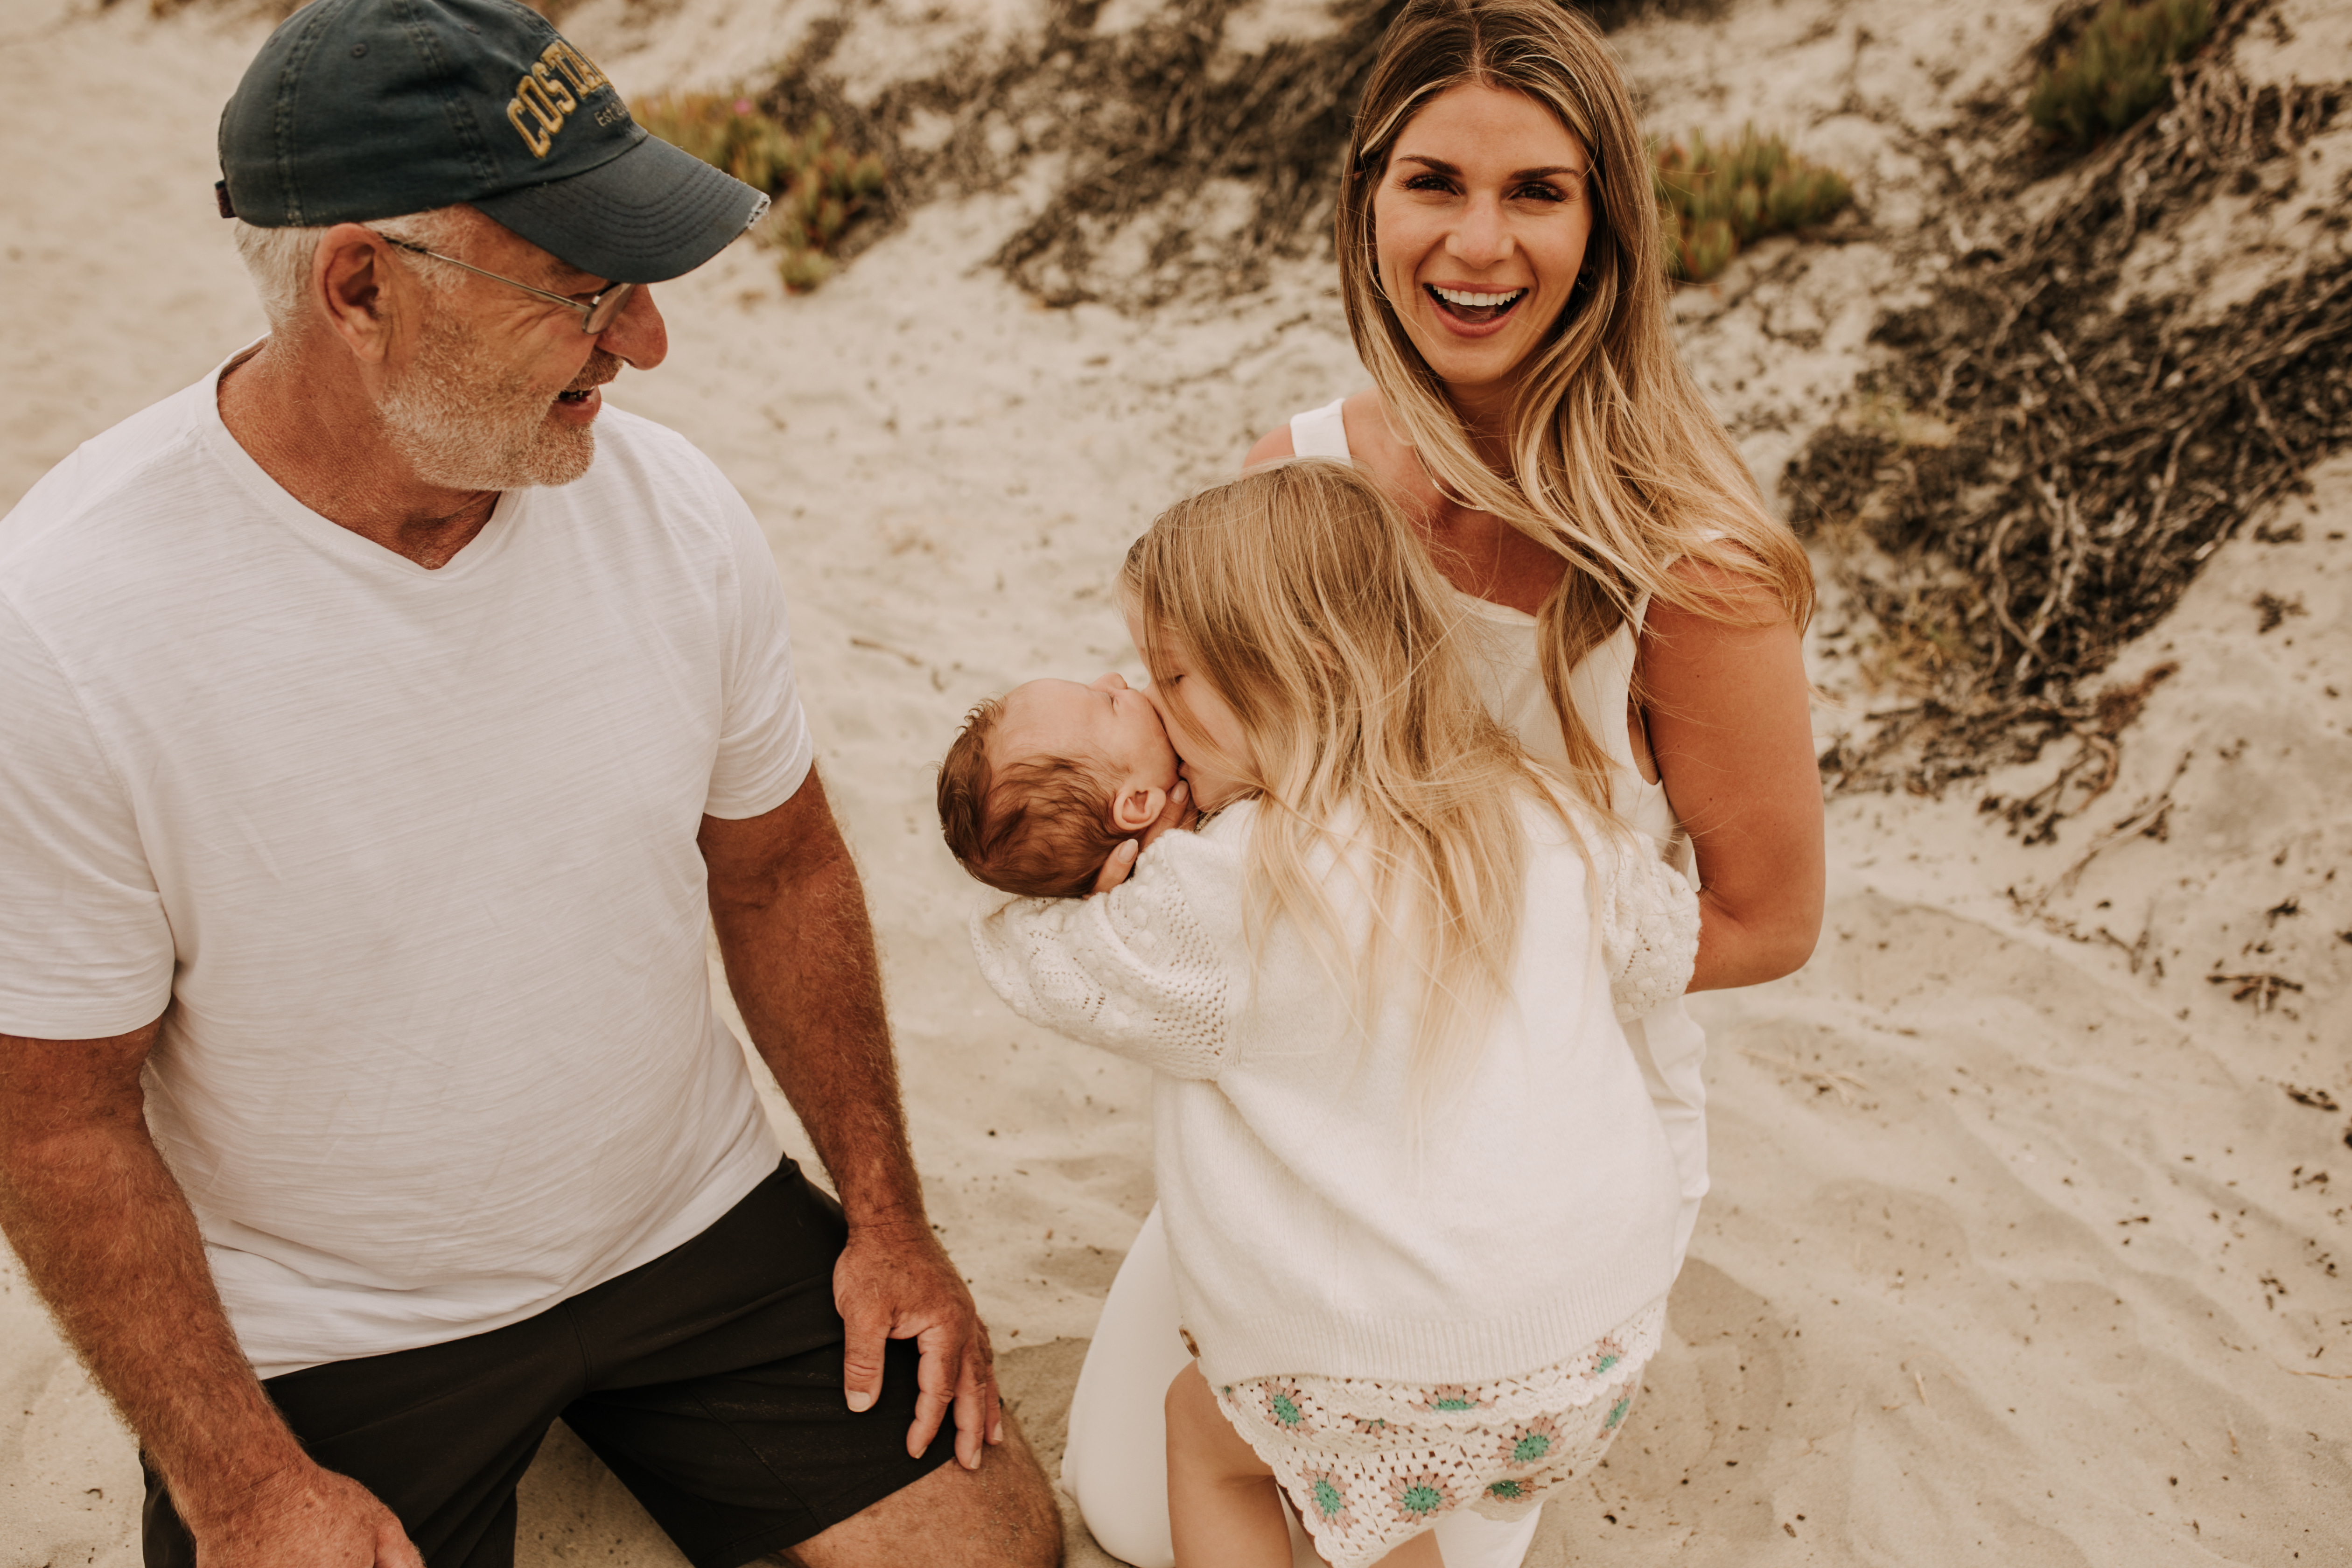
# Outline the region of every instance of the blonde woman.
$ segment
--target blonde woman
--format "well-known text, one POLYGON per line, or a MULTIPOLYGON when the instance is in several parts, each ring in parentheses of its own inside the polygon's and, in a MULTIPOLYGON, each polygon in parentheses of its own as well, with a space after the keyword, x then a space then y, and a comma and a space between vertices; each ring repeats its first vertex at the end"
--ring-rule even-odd
MULTIPOLYGON (((1430 557, 1475 619, 1488 653, 1486 700, 1527 747, 1623 819, 1666 842, 1699 886, 1702 923, 1693 990, 1759 984, 1801 967, 1818 935, 1823 881, 1821 807, 1799 639, 1812 599, 1807 563, 1791 536, 1764 512, 1751 479, 1675 355, 1646 152, 1626 88, 1602 42, 1575 14, 1544 0, 1419 0, 1392 26, 1356 118, 1336 225, 1345 308, 1374 386, 1296 417, 1252 447, 1251 464, 1297 455, 1349 458, 1400 496, 1430 557)), ((1165 1568, 1173 1557, 1157 1477, 1162 1446, 1157 1395, 1183 1357, 1162 1228, 1155 1210, 1113 1285, 1073 1402, 1065 1481, 1098 1541, 1139 1568, 1165 1568)), ((1683 1199, 1675 1252, 1679 1264, 1706 1186, 1701 1034, 1677 1000, 1627 1026, 1675 1152, 1683 1199)), ((1535 1521, 1511 1530, 1460 1517, 1437 1531, 1448 1568, 1508 1568, 1522 1558, 1535 1521)))
POLYGON ((1206 824, 1162 838, 1121 886, 1096 899, 1017 898, 973 925, 982 971, 1002 997, 1031 1020, 1154 1067, 1155 1166, 1188 1351, 1196 1357, 1166 1388, 1166 1473, 1176 1568, 1289 1568, 1286 1497, 1331 1568, 1425 1568, 1441 1561, 1427 1531, 1454 1513, 1516 1521, 1598 1461, 1620 1428, 1662 1331, 1681 1194, 1674 1153, 1621 1021, 1682 994, 1697 948, 1696 898, 1652 842, 1583 804, 1486 711, 1454 598, 1379 482, 1344 464, 1303 458, 1263 468, 1170 509, 1130 559, 1129 613, 1206 824))

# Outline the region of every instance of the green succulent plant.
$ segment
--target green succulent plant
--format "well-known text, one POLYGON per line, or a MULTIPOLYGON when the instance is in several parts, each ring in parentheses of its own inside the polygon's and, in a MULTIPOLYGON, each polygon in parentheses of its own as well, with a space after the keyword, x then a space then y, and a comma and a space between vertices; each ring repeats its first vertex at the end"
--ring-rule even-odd
POLYGON ((1750 125, 1729 142, 1711 146, 1703 132, 1694 132, 1686 142, 1653 142, 1654 186, 1661 210, 1670 275, 1701 283, 1719 274, 1741 247, 1769 234, 1801 229, 1824 222, 1852 203, 1852 188, 1841 174, 1796 156, 1780 135, 1760 135, 1750 125))
POLYGON ((887 168, 877 157, 855 153, 841 143, 829 119, 821 115, 805 131, 794 132, 746 97, 719 93, 683 93, 651 99, 635 110, 635 118, 648 132, 770 195, 774 205, 754 230, 761 240, 782 250, 778 273, 789 292, 814 290, 837 269, 836 245, 879 201, 887 184, 887 168))
POLYGON ((2168 68, 2195 50, 2210 34, 2213 19, 2210 0, 2107 0, 2092 17, 2080 37, 2038 76, 2028 98, 2027 111, 2033 125, 2058 141, 2086 146, 2126 129, 2163 99, 2169 86, 2168 68))

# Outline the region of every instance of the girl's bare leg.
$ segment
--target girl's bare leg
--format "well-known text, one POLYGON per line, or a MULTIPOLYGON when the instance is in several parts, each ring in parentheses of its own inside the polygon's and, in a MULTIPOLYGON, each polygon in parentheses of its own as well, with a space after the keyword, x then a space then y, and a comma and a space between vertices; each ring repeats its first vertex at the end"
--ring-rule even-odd
MULTIPOLYGON (((1188 1363, 1171 1383, 1165 1402, 1170 1515, 1177 1568, 1291 1568, 1293 1561, 1279 1489, 1270 1469, 1231 1426, 1194 1363, 1188 1363)), ((1426 1531, 1384 1556, 1373 1568, 1444 1568, 1434 1533, 1426 1531)))
POLYGON ((1375 1564, 1373 1568, 1444 1568, 1444 1563, 1434 1531, 1426 1531, 1391 1552, 1375 1564))
POLYGON ((1277 1487, 1271 1471, 1239 1436, 1219 1408, 1196 1363, 1188 1363, 1171 1383, 1165 1401, 1169 1504, 1176 1568, 1292 1568, 1289 1538, 1277 1487))

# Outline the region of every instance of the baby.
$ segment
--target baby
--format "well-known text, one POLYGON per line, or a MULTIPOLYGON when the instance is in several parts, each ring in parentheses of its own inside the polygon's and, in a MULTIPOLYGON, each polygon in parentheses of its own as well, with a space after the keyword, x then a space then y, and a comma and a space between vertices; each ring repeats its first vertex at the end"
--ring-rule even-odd
POLYGON ((936 802, 950 851, 971 875, 992 887, 1020 896, 1083 896, 1092 891, 1107 861, 1127 843, 1143 838, 1180 790, 1179 760, 1155 703, 1112 673, 1086 685, 1060 679, 1033 680, 974 708, 941 764, 936 802))
MULTIPOLYGON (((1190 825, 1252 789, 1232 766, 1243 749, 1234 716, 1213 689, 1192 690, 1185 701, 1161 704, 1159 691, 1134 691, 1114 672, 1086 685, 1057 679, 1033 680, 974 708, 941 764, 936 800, 950 851, 973 877, 997 889, 1024 897, 1082 897, 1121 881, 1145 847, 1167 826, 1190 825)), ((1164 626, 1154 637, 1138 614, 1146 536, 1131 546, 1118 576, 1117 596, 1131 640, 1162 674, 1167 688, 1188 680, 1192 656, 1164 626)))

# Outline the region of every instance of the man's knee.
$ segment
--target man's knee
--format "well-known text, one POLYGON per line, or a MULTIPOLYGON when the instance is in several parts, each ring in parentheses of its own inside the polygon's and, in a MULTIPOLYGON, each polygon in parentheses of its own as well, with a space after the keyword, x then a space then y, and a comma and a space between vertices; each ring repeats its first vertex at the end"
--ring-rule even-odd
POLYGON ((971 1538, 982 1550, 972 1561, 988 1568, 1061 1568, 1065 1549, 1061 1513, 1055 1489, 1009 1411, 1005 1412, 1006 1442, 986 1451, 981 1469, 967 1473, 953 1464, 945 1468, 963 1477, 983 1505, 985 1522, 971 1538))
POLYGON ((908 1563, 955 1563, 960 1568, 1061 1568, 1064 1548, 1061 1516, 1053 1487, 1008 1414, 1006 1443, 986 1450, 980 1469, 969 1472, 952 1461, 777 1558, 793 1568, 896 1568, 908 1563))
POLYGON ((996 1514, 1005 1521, 1001 1533, 992 1531, 1003 1545, 1003 1568, 1061 1568, 1065 1552, 1062 1515, 1055 1488, 1026 1443, 1011 1436, 1004 1445, 988 1454, 981 1474, 993 1468, 1001 1470, 1001 1499, 996 1514))

